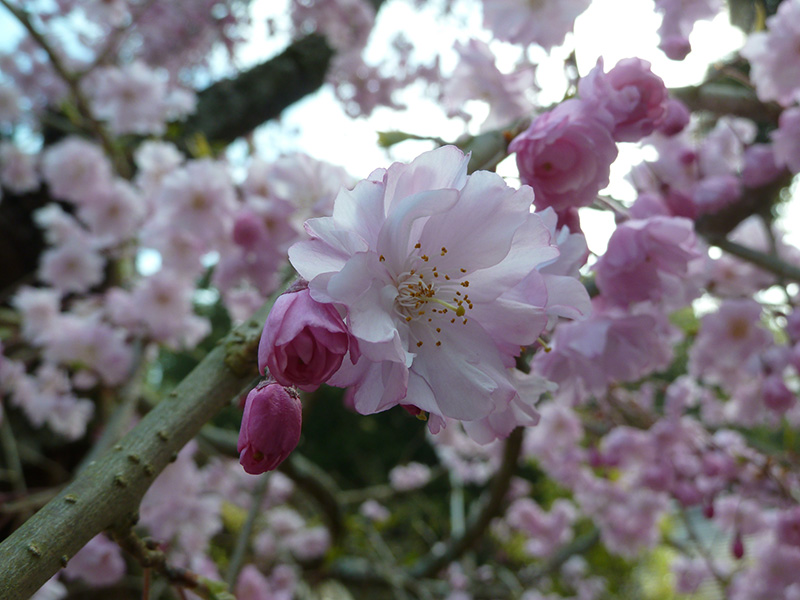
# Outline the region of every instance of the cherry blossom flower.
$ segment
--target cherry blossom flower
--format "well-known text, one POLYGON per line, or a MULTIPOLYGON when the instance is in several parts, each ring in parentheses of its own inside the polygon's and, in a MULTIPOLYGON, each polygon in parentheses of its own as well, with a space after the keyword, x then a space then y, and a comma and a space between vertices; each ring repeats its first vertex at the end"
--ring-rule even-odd
POLYGON ((778 129, 772 132, 772 136, 775 160, 778 165, 787 167, 792 173, 796 173, 800 172, 800 108, 795 107, 786 110, 782 112, 779 118, 779 125, 778 129))
POLYGON ((535 0, 526 2, 521 0, 483 0, 484 26, 492 31, 497 39, 523 45, 537 44, 548 50, 563 43, 567 34, 573 30, 575 18, 589 7, 591 0, 535 0))
POLYGON ((0 182, 5 187, 17 193, 22 193, 34 191, 39 187, 39 176, 37 170, 37 157, 23 152, 13 144, 9 142, 0 142, 0 182))
POLYGON ((420 488, 427 484, 431 477, 430 468, 422 463, 412 462, 405 465, 399 465, 393 468, 389 473, 389 477, 391 485, 395 490, 402 491, 408 491, 420 488))
MULTIPOLYGON (((519 396, 508 374, 521 345, 533 344, 547 323, 548 286, 536 267, 557 258, 558 251, 542 218, 530 213, 531 189, 512 190, 495 174, 481 171, 467 177, 468 156, 452 146, 425 153, 408 165, 397 163, 376 171, 352 190, 339 192, 332 217, 307 220, 306 229, 313 239, 295 244, 289 251, 290 261, 307 281, 313 299, 338 305, 346 312, 346 321, 359 346, 360 358, 351 355, 328 383, 355 387, 354 401, 357 411, 368 415, 402 403, 432 414, 431 429, 438 430, 445 417, 471 421, 505 409, 519 396)), ((587 292, 580 286, 567 290, 557 304, 583 306, 587 292)))
POLYGON ((654 217, 644 220, 632 220, 619 225, 612 235, 606 252, 596 263, 596 282, 602 294, 622 306, 645 300, 659 301, 663 299, 678 303, 682 306, 696 295, 688 278, 690 262, 700 258, 692 222, 678 217, 654 217))
POLYGON ((635 142, 652 133, 666 116, 667 90, 663 80, 651 71, 649 62, 636 58, 621 59, 607 74, 603 70, 603 61, 600 57, 595 68, 579 81, 578 89, 581 99, 609 113, 613 122, 612 135, 616 141, 627 142, 635 142))
POLYGON ((767 31, 752 33, 740 53, 751 63, 750 77, 755 86, 758 97, 765 102, 774 100, 784 106, 789 106, 800 99, 800 63, 797 50, 800 45, 800 28, 796 27, 800 19, 800 0, 788 0, 779 4, 776 14, 767 19, 767 31))
POLYGON ((120 547, 103 534, 99 534, 93 538, 79 551, 69 561, 63 573, 67 579, 81 578, 92 587, 100 587, 112 585, 122 578, 127 569, 120 547))
POLYGON ((733 389, 740 378, 748 376, 744 372, 748 367, 751 373, 755 367, 756 354, 768 347, 772 340, 772 336, 761 324, 762 306, 750 299, 724 301, 718 310, 703 317, 697 338, 689 353, 689 369, 691 374, 712 383, 718 383, 726 389, 733 389))
POLYGON ((158 72, 139 60, 123 67, 105 67, 92 73, 91 85, 87 85, 92 98, 94 110, 99 118, 107 120, 111 131, 117 134, 131 133, 142 134, 163 134, 166 129, 166 121, 193 111, 193 93, 188 100, 183 96, 189 92, 178 90, 177 96, 170 91, 166 74, 158 72))
POLYGON ((111 180, 111 165, 102 150, 96 145, 77 137, 70 137, 50 147, 43 155, 42 166, 43 175, 52 195, 57 198, 80 203, 95 190, 106 185, 111 180))
POLYGON ((573 538, 572 524, 577 518, 576 507, 568 500, 561 498, 554 502, 549 512, 545 512, 536 502, 529 498, 520 498, 512 503, 508 510, 506 518, 512 527, 524 533, 527 538, 525 549, 531 555, 537 557, 548 557, 573 538))
POLYGON ((660 48, 671 60, 683 60, 691 50, 689 36, 696 21, 713 18, 719 11, 722 4, 721 0, 656 0, 655 5, 656 11, 663 13, 663 20, 658 32, 661 39, 660 48))
MULTIPOLYGON (((783 171, 779 162, 776 150, 773 145, 765 144, 754 144, 746 148, 744 152, 741 176, 742 183, 745 187, 754 188, 763 186, 775 180, 783 171)), ((776 133, 777 132, 773 132, 773 137, 776 133)))
POLYGON ((481 126, 482 131, 505 126, 514 120, 532 112, 534 106, 527 95, 535 89, 535 70, 533 66, 524 67, 507 74, 500 71, 496 65, 496 58, 487 44, 473 38, 466 44, 457 43, 455 47, 461 58, 452 75, 442 84, 441 99, 449 116, 458 116, 467 119, 471 118, 470 114, 463 111, 464 103, 469 100, 480 100, 489 104, 490 112, 481 126))
POLYGON ((534 204, 538 210, 552 206, 558 214, 570 208, 588 206, 594 201, 598 192, 608 184, 611 165, 617 156, 617 148, 610 131, 612 126, 607 113, 597 114, 590 105, 578 100, 568 100, 558 105, 555 109, 536 118, 528 129, 513 140, 508 150, 517 154, 516 158, 522 182, 534 188, 534 204))

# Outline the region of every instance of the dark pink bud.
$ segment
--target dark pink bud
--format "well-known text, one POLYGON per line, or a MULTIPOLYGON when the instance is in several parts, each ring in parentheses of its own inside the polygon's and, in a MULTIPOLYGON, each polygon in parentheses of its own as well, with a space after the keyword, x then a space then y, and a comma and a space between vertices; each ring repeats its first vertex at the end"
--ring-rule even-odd
POLYGON ((262 374, 267 370, 280 384, 297 386, 307 391, 311 391, 330 378, 339 368, 350 347, 349 330, 342 317, 333 305, 320 303, 311 298, 310 292, 303 284, 295 291, 287 292, 278 298, 266 321, 258 350, 258 365, 262 374))
POLYGON ((733 556, 737 559, 742 559, 745 553, 745 549, 741 535, 738 531, 734 538, 731 548, 731 552, 733 556))
POLYGON ((714 506, 713 501, 709 501, 708 503, 704 505, 703 510, 703 515, 708 519, 712 519, 715 514, 715 510, 714 506))
POLYGON ((302 420, 302 407, 297 393, 278 384, 264 381, 249 393, 246 399, 237 447, 240 457, 240 463, 248 474, 258 474, 275 469, 285 460, 298 444, 300 436, 302 420))

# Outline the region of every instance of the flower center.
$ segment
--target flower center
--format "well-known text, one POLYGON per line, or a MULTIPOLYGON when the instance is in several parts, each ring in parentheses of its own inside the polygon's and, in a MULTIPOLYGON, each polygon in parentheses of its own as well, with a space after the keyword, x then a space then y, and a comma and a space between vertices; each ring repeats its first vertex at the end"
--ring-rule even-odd
MULTIPOLYGON (((411 256, 407 266, 411 267, 395 278, 398 293, 395 299, 395 310, 407 322, 417 321, 431 323, 437 334, 442 328, 433 325, 434 319, 440 324, 444 320, 454 323, 458 320, 467 324, 466 311, 474 306, 465 290, 460 289, 469 287, 469 280, 455 281, 466 273, 466 269, 460 269, 460 274, 456 277, 440 272, 429 256, 425 254, 411 256)), ((444 257, 448 250, 443 247, 439 255, 444 257)), ((423 341, 417 341, 417 347, 422 346, 423 341)), ((439 340, 436 345, 442 345, 439 340)), ((416 249, 421 248, 418 243, 416 249)))

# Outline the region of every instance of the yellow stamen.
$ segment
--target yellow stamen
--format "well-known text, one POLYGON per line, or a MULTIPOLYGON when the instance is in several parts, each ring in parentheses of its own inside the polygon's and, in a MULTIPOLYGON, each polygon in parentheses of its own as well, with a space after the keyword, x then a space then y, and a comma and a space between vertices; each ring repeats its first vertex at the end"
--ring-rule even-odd
POLYGON ((455 306, 439 299, 434 297, 433 297, 428 300, 439 304, 454 311, 457 316, 463 316, 466 311, 463 306, 455 306))

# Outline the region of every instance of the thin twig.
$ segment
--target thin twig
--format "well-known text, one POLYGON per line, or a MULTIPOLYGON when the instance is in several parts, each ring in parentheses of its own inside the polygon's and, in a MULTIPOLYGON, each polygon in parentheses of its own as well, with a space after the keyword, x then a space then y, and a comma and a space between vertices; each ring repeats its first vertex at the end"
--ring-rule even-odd
POLYGON ((713 561, 713 557, 709 551, 703 545, 688 516, 684 508, 680 508, 679 513, 687 531, 687 534, 693 543, 697 551, 703 559, 709 571, 715 579, 720 587, 723 594, 727 587, 728 582, 727 578, 720 573, 713 561))
POLYGON ((492 482, 488 497, 483 502, 474 518, 470 519, 463 536, 449 539, 443 551, 437 552, 432 552, 419 560, 409 571, 412 578, 420 578, 432 576, 459 557, 466 551, 482 536, 492 519, 500 512, 512 478, 516 470, 522 444, 524 429, 518 426, 509 436, 505 445, 502 462, 492 482))
POLYGON ((262 502, 268 487, 269 479, 269 474, 264 474, 257 481, 252 492, 251 505, 246 520, 239 533, 233 553, 231 557, 226 576, 226 581, 230 589, 234 587, 240 571, 242 567, 244 558, 254 527, 256 519, 261 512, 261 508, 262 502))
POLYGON ((0 439, 9 469, 9 478, 14 492, 23 493, 27 491, 22 464, 20 459, 14 434, 7 416, 4 412, 2 404, 0 404, 0 439))
POLYGON ((175 585, 192 590, 193 593, 207 600, 235 600, 232 595, 217 590, 219 584, 215 583, 212 588, 209 581, 190 570, 170 565, 167 560, 165 553, 161 550, 150 540, 144 540, 135 534, 131 528, 124 531, 116 529, 113 533, 115 541, 141 564, 146 572, 153 570, 175 585))
POLYGON ((713 245, 718 247, 722 250, 739 258, 749 262, 763 269, 780 277, 800 283, 800 268, 790 264, 778 258, 742 245, 723 237, 714 237, 707 240, 713 245))

